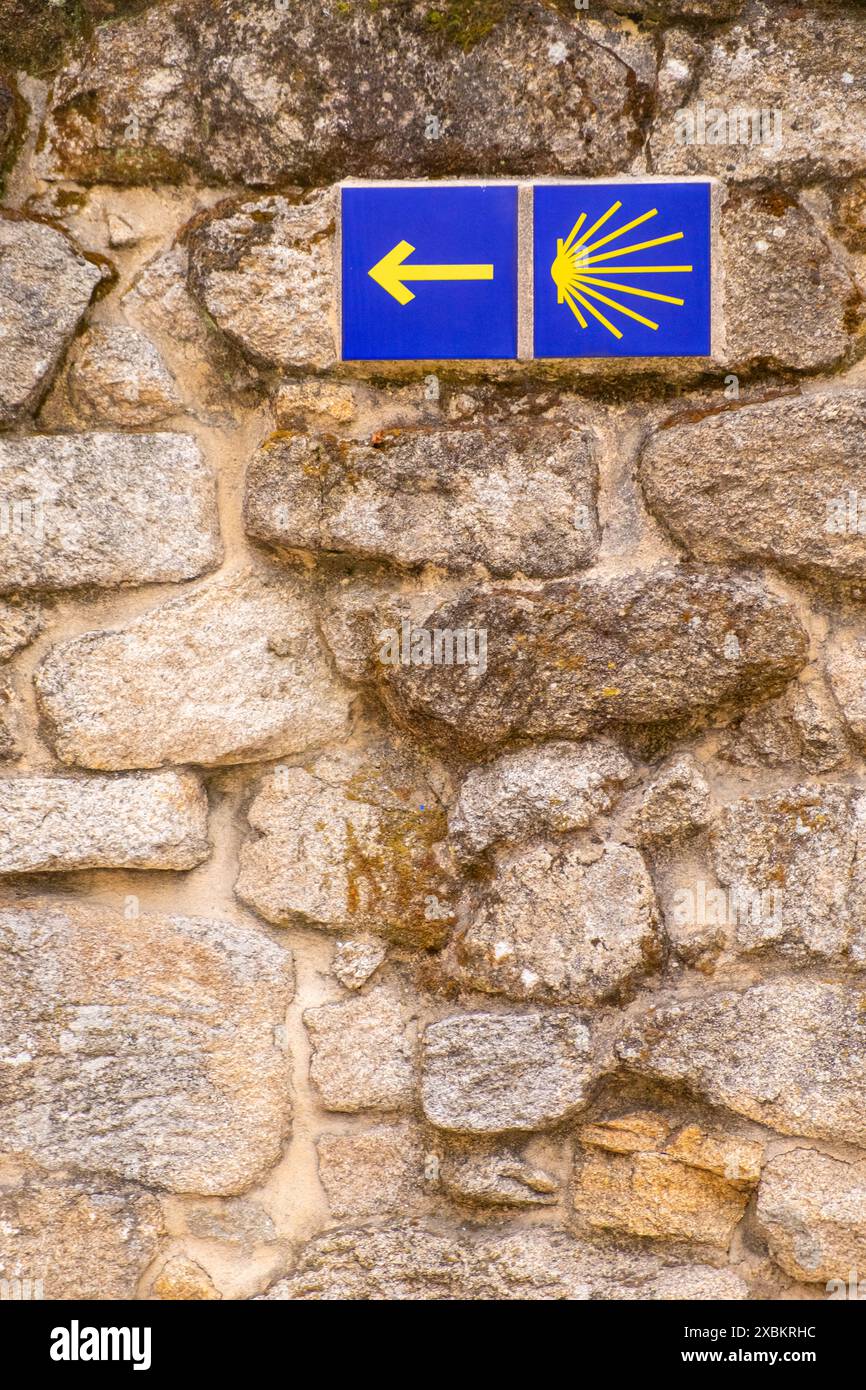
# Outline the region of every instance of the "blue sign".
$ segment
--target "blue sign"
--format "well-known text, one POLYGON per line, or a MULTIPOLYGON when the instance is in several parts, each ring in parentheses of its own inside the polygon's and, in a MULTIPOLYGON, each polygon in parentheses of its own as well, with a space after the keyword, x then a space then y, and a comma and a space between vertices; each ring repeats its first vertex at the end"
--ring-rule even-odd
POLYGON ((342 355, 344 360, 505 359, 517 357, 517 185, 420 185, 414 186, 346 187, 342 189, 342 355))
POLYGON ((709 182, 588 183, 534 186, 534 355, 538 358, 586 358, 672 356, 707 356, 711 350, 711 203, 709 182))

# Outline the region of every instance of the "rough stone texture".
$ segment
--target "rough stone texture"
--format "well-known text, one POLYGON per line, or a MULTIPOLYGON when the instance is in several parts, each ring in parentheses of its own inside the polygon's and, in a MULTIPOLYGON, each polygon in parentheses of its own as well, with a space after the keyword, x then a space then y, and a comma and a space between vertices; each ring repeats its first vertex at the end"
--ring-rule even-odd
POLYGON ((274 925, 316 925, 332 931, 365 930, 407 943, 427 946, 441 944, 454 910, 448 905, 454 884, 436 847, 446 834, 446 821, 426 768, 407 748, 392 747, 383 741, 356 755, 324 756, 309 769, 281 767, 269 775, 248 813, 250 826, 259 835, 242 846, 236 891, 239 897, 274 925))
POLYGON ((848 727, 860 751, 866 750, 866 638, 859 634, 837 633, 827 652, 826 665, 831 687, 848 727))
POLYGON ((12 423, 37 406, 102 276, 99 267, 84 258, 64 234, 42 223, 7 213, 0 216, 0 426, 12 423))
POLYGON ((662 950, 655 894, 644 860, 636 850, 613 844, 588 851, 581 846, 565 848, 541 844, 512 854, 498 864, 491 883, 479 893, 471 889, 458 910, 461 926, 455 938, 456 971, 460 979, 473 988, 529 1002, 596 1004, 626 991, 661 961, 662 950))
POLYGON ((495 586, 474 588, 433 610, 422 629, 486 632, 486 671, 478 661, 461 665, 380 664, 379 687, 393 714, 435 738, 474 753, 517 736, 578 738, 594 729, 678 721, 704 722, 723 707, 734 709, 777 691, 805 662, 805 638, 793 609, 756 580, 687 569, 662 569, 611 581, 557 581, 539 589, 517 591, 495 586))
POLYGON ((479 566, 500 577, 521 573, 534 578, 552 578, 575 571, 594 560, 599 538, 596 511, 596 468, 591 435, 578 429, 520 425, 488 429, 421 429, 388 431, 364 445, 330 435, 277 434, 264 442, 248 471, 245 513, 247 530, 254 538, 287 548, 341 552, 357 558, 391 561, 406 568, 430 563, 458 573, 479 566))
POLYGON ((640 1075, 682 1084, 690 1093, 783 1133, 864 1145, 866 1141, 866 1085, 862 1062, 866 1040, 866 1017, 861 989, 804 978, 776 978, 741 990, 717 989, 656 1004, 626 1025, 616 1050, 626 1068, 640 1075))
POLYGON ((150 1286, 150 1296, 159 1300, 206 1301, 218 1300, 221 1296, 205 1270, 193 1260, 181 1255, 171 1256, 162 1266, 150 1286))
POLYGON ((732 730, 721 737, 719 753, 726 761, 738 766, 776 768, 797 764, 810 773, 826 772, 840 765, 847 753, 846 735, 838 711, 822 682, 803 684, 795 681, 782 696, 745 715, 732 730))
POLYGON ((269 0, 246 0, 241 7, 187 2, 157 6, 129 22, 104 26, 71 57, 54 89, 40 165, 84 182, 131 182, 177 178, 194 169, 212 181, 308 185, 354 174, 369 177, 471 173, 565 172, 575 175, 604 175, 625 167, 642 144, 641 118, 649 96, 626 65, 567 18, 536 0, 479 6, 477 17, 464 6, 413 4, 390 7, 385 21, 367 6, 341 9, 340 0, 303 0, 290 19, 269 0))
POLYGON ((546 1171, 524 1160, 515 1150, 501 1149, 485 1152, 475 1147, 465 1148, 452 1142, 439 1163, 439 1179, 442 1190, 455 1201, 488 1207, 530 1207, 552 1205, 558 1201, 558 1183, 546 1171))
POLYGON ((56 900, 26 902, 0 910, 2 1025, 4 1146, 9 1153, 55 1169, 70 1165, 180 1191, 210 1194, 243 1192, 278 1160, 288 1129, 289 1061, 277 1038, 292 991, 291 955, 254 930, 230 923, 172 916, 132 916, 87 902, 56 900))
POLYGON ((751 4, 740 22, 719 30, 709 42, 699 81, 689 96, 688 109, 694 111, 702 101, 708 114, 706 143, 683 143, 684 123, 673 115, 656 126, 649 143, 654 173, 715 175, 739 181, 774 178, 790 183, 807 183, 824 175, 845 178, 864 170, 864 153, 860 136, 866 113, 862 96, 866 69, 863 10, 858 5, 822 6, 777 5, 769 1, 751 4), (709 135, 715 120, 710 111, 736 111, 780 113, 780 126, 772 123, 763 141, 737 129, 732 142, 710 143, 709 135))
POLYGON ((605 0, 611 10, 625 14, 666 21, 686 19, 709 19, 721 21, 736 17, 742 10, 746 0, 605 0))
POLYGON ((373 976, 385 958, 386 949, 380 942, 359 940, 337 941, 332 962, 332 972, 344 987, 351 990, 358 990, 373 976))
POLYGON ((179 412, 181 404, 173 378, 154 346, 140 330, 126 326, 93 326, 70 368, 69 391, 73 402, 83 420, 89 423, 136 427, 158 424, 179 412))
POLYGON ((648 846, 674 843, 682 837, 692 835, 704 829, 710 820, 711 806, 709 786, 702 772, 693 759, 682 755, 669 763, 647 786, 631 822, 631 829, 640 844, 648 846))
POLYGON ((338 735, 345 728, 348 700, 331 675, 313 624, 310 604, 297 581, 267 582, 249 573, 228 577, 149 612, 119 631, 95 632, 53 649, 35 676, 41 709, 51 728, 57 753, 62 761, 100 769, 156 767, 171 763, 232 764, 297 752, 338 735), (158 724, 149 717, 154 708, 160 712, 158 724))
POLYGON ((398 1003, 382 990, 304 1011, 304 1022, 310 1036, 313 1052, 310 1074, 326 1109, 341 1112, 368 1110, 385 1111, 405 1109, 414 1094, 413 1047, 406 1016, 398 1003))
POLYGON ((193 437, 171 433, 137 435, 96 431, 76 436, 39 435, 28 438, 0 439, 0 489, 8 516, 0 550, 0 588, 7 591, 19 589, 63 589, 92 584, 103 588, 187 579, 214 568, 222 557, 213 475, 193 437))
POLYGON ((423 1166, 423 1148, 415 1127, 402 1122, 350 1134, 325 1133, 317 1143, 318 1172, 333 1217, 340 1220, 394 1212, 404 1212, 418 1194, 423 1166))
POLYGON ((207 797, 197 777, 171 772, 116 778, 17 777, 0 779, 0 874, 110 867, 174 870, 191 869, 208 857, 211 847, 207 837, 207 797))
POLYGON ((510 1130, 529 1131, 544 1128, 573 1113, 585 1103, 595 1073, 589 1029, 581 1017, 565 1012, 518 1014, 479 1013, 454 1016, 429 1025, 423 1034, 421 1100, 426 1118, 442 1129, 468 1133, 496 1133, 510 1130))
POLYGON ((740 950, 758 950, 771 947, 799 961, 818 958, 862 968, 866 963, 866 934, 863 917, 866 900, 866 798, 862 792, 844 785, 803 784, 763 798, 745 798, 731 804, 720 813, 711 834, 716 875, 729 892, 733 940, 740 950))
POLYGON ((861 296, 840 248, 822 233, 811 214, 792 197, 775 190, 766 194, 733 194, 723 209, 721 224, 721 248, 725 271, 725 300, 726 362, 734 371, 762 369, 826 370, 838 363, 853 345, 852 334, 859 325, 861 296))
POLYGON ((295 204, 282 197, 270 197, 216 211, 213 217, 190 234, 189 287, 210 316, 235 344, 255 361, 284 368, 318 369, 333 366, 337 358, 336 327, 333 311, 333 280, 335 272, 334 234, 337 209, 335 193, 324 189, 295 204))
POLYGON ((0 600, 0 661, 6 661, 20 649, 27 646, 42 631, 44 624, 44 614, 38 604, 31 601, 21 601, 16 598, 11 600, 0 600))
POLYGON ((866 1162, 847 1161, 800 1147, 773 1159, 764 1170, 758 1194, 757 1222, 774 1258, 788 1274, 801 1281, 825 1283, 832 1279, 848 1281, 852 1271, 863 1270, 866 1253, 866 1162))
POLYGON ((735 1274, 694 1263, 666 1269, 659 1258, 641 1253, 632 1255, 603 1252, 560 1231, 541 1228, 453 1234, 412 1222, 389 1226, 342 1227, 318 1237, 302 1251, 295 1274, 274 1286, 265 1297, 271 1300, 380 1301, 437 1300, 548 1301, 622 1297, 655 1300, 678 1299, 741 1299, 747 1296, 746 1286, 735 1274))
POLYGON ((122 1300, 135 1298, 138 1281, 156 1254, 164 1228, 160 1205, 155 1195, 136 1186, 104 1177, 84 1179, 65 1174, 56 1177, 33 1170, 13 1179, 0 1179, 0 1280, 42 1280, 44 1299, 122 1300))
POLYGON ((629 760, 613 745, 590 742, 576 745, 562 742, 545 744, 502 756, 489 765, 471 770, 462 785, 448 820, 449 837, 461 858, 471 859, 497 844, 513 844, 536 835, 588 829, 596 817, 612 809, 623 787, 633 776, 629 760))
MULTIPOLYGON (((740 1178, 731 1182, 724 1170, 742 1172, 743 1147, 723 1136, 690 1135, 680 1151, 670 1125, 657 1115, 636 1115, 585 1127, 578 1132, 582 1147, 575 1174, 574 1208, 591 1229, 613 1230, 640 1237, 693 1241, 727 1250, 748 1201, 749 1189, 757 1180, 760 1164, 749 1182, 740 1178), (724 1165, 721 1173, 712 1170, 702 1150, 708 1143, 713 1152, 710 1160, 724 1165)), ((754 1169, 755 1152, 745 1155, 754 1169)), ((760 1154, 760 1145, 750 1145, 751 1149, 760 1154)))
POLYGON ((651 436, 642 456, 641 478, 649 506, 693 557, 703 560, 769 563, 794 574, 862 578, 866 556, 866 516, 860 530, 855 498, 861 473, 862 435, 866 418, 866 390, 783 398, 709 415, 693 423, 673 424, 651 436), (848 500, 855 496, 853 515, 848 500))

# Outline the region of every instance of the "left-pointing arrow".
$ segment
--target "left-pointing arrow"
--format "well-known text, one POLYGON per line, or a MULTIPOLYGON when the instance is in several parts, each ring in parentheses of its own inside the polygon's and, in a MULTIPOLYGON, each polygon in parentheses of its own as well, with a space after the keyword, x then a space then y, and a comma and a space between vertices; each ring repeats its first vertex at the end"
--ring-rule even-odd
POLYGON ((408 304, 416 295, 405 287, 404 281, 490 280, 494 278, 494 264, 422 264, 404 265, 405 260, 416 248, 403 239, 368 271, 369 276, 383 289, 392 296, 402 305, 408 304))

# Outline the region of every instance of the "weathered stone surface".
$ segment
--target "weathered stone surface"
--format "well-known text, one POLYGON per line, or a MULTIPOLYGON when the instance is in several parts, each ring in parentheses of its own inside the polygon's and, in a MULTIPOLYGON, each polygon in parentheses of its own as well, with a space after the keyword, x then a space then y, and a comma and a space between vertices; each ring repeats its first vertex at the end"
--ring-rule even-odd
POLYGON ((607 6, 615 12, 666 21, 685 19, 711 19, 721 21, 733 18, 742 11, 745 0, 606 0, 607 6))
POLYGON ((53 1169, 72 1165, 185 1192, 204 1194, 235 1193, 247 1189, 278 1160, 288 1129, 289 1062, 278 1042, 292 990, 291 956, 259 932, 227 922, 169 916, 131 916, 89 903, 44 900, 18 904, 1 910, 0 1051, 5 1063, 0 1091, 6 1151, 53 1169))
MULTIPOLYGON (((692 1241, 727 1249, 748 1202, 749 1184, 740 1179, 736 1184, 679 1151, 671 1141, 671 1126, 663 1121, 658 1132, 641 1120, 658 1120, 658 1116, 634 1116, 615 1120, 609 1133, 607 1122, 585 1127, 578 1132, 583 1151, 578 1154, 573 1205, 591 1229, 620 1231, 633 1236, 692 1241), (624 1152, 623 1129, 633 1142, 624 1152)), ((733 1141, 728 1148, 729 1157, 739 1172, 740 1147, 733 1141)), ((720 1136, 714 1145, 719 1157, 725 1156, 726 1136, 720 1136)))
POLYGON ((836 633, 827 650, 826 657, 826 667, 832 690, 853 738, 861 750, 866 748, 866 636, 841 631, 836 633))
POLYGON ((312 610, 303 588, 295 581, 268 582, 250 574, 234 574, 151 611, 117 631, 94 632, 54 648, 34 676, 42 712, 51 729, 60 759, 103 770, 159 766, 172 763, 232 764, 297 752, 339 736, 345 727, 349 700, 331 676, 313 621, 312 610))
POLYGON ((807 371, 827 369, 840 361, 852 346, 862 298, 839 247, 824 235, 810 213, 792 197, 775 190, 765 194, 733 194, 724 206, 721 219, 721 245, 725 290, 725 361, 733 371, 790 369, 807 371))
POLYGON ((318 1172, 332 1215, 339 1220, 392 1212, 405 1212, 422 1190, 423 1148, 417 1130, 410 1124, 401 1122, 393 1125, 382 1125, 370 1130, 346 1134, 326 1133, 317 1142, 318 1172))
POLYGON ((250 826, 259 835, 242 846, 236 893, 262 916, 277 925, 316 925, 332 931, 365 930, 413 945, 441 945, 454 912, 448 902, 455 886, 435 845, 446 837, 446 819, 424 764, 407 749, 382 740, 357 754, 349 752, 319 758, 309 769, 283 767, 268 775, 248 814, 250 826))
POLYGON ((380 942, 357 939, 336 942, 331 968, 333 973, 344 987, 351 990, 358 990, 373 976, 385 958, 386 949, 380 942))
POLYGON ((739 799, 723 809, 710 832, 715 869, 720 882, 729 890, 729 923, 734 944, 743 951, 771 947, 803 963, 814 958, 866 966, 866 797, 860 790, 844 785, 803 784, 765 797, 739 799))
POLYGON ((434 630, 472 633, 477 657, 484 632, 486 657, 462 664, 379 664, 379 689, 396 718, 421 728, 429 736, 474 754, 516 736, 580 738, 594 729, 677 721, 704 722, 720 709, 736 710, 748 702, 774 694, 805 663, 806 639, 793 608, 754 579, 681 568, 664 568, 609 581, 557 581, 533 590, 482 585, 438 606, 412 634, 413 648, 426 662, 434 630))
POLYGON ((661 1258, 644 1252, 633 1254, 599 1250, 560 1231, 543 1228, 463 1231, 458 1235, 409 1221, 391 1226, 342 1227, 317 1237, 303 1249, 294 1275, 270 1288, 267 1300, 364 1301, 462 1300, 521 1301, 584 1300, 592 1298, 671 1299, 742 1299, 747 1297, 746 1285, 733 1273, 698 1264, 666 1269, 661 1258))
POLYGON ((173 870, 191 869, 208 857, 211 847, 207 837, 207 797, 199 780, 191 774, 169 772, 117 778, 106 777, 80 778, 22 776, 0 779, 0 874, 110 867, 173 870))
POLYGON ((304 1011, 304 1022, 309 1033, 313 1050, 310 1074, 326 1109, 341 1112, 368 1110, 384 1111, 405 1109, 413 1094, 413 1049, 406 1016, 398 1003, 382 990, 304 1011))
POLYGON ((37 406, 102 275, 98 267, 84 258, 64 235, 48 225, 6 213, 0 217, 0 424, 10 424, 37 406))
POLYGON ((188 579, 215 567, 222 557, 213 473, 192 437, 176 433, 141 434, 100 432, 75 435, 44 435, 0 440, 0 488, 11 523, 0 537, 0 587, 4 590, 70 588, 86 585, 109 587, 188 579))
POLYGON ((846 736, 838 710, 821 681, 806 683, 794 682, 783 695, 746 714, 720 741, 719 756, 737 766, 777 768, 795 764, 812 773, 829 771, 841 764, 847 753, 846 736))
POLYGON ((497 865, 491 884, 469 890, 457 911, 461 925, 453 943, 457 977, 473 988, 531 1002, 595 1004, 625 991, 661 961, 662 949, 655 892, 642 856, 634 849, 612 844, 602 847, 538 845, 513 853, 497 865))
POLYGON ((775 1260, 794 1278, 808 1282, 847 1281, 852 1271, 862 1271, 866 1260, 866 1162, 852 1162, 803 1148, 775 1157, 764 1170, 758 1194, 757 1222, 775 1260))
POLYGON ((611 810, 623 786, 633 777, 629 759, 612 745, 599 742, 580 744, 556 742, 507 754, 487 765, 469 771, 448 819, 449 835, 460 858, 471 859, 495 844, 513 844, 539 834, 587 829, 596 817, 611 810))
POLYGON ((276 1230, 272 1219, 261 1205, 249 1198, 210 1199, 209 1201, 185 1206, 185 1221, 187 1230, 195 1237, 217 1241, 232 1246, 236 1246, 251 1254, 259 1247, 274 1242, 276 1238, 276 1230))
POLYGON ((630 827, 639 843, 647 846, 670 843, 704 829, 710 820, 711 806, 709 786, 700 768, 690 756, 683 755, 673 760, 649 783, 633 816, 630 827))
POLYGON ((334 303, 335 264, 334 235, 337 206, 333 189, 317 191, 298 203, 277 195, 216 210, 212 217, 191 233, 189 243, 189 287, 216 324, 254 361, 283 368, 317 369, 331 367, 338 357, 334 303))
POLYGON ((687 110, 696 114, 699 101, 705 105, 705 140, 696 139, 697 125, 689 127, 675 114, 655 127, 649 144, 652 167, 657 174, 717 175, 732 180, 775 179, 789 184, 808 183, 827 174, 847 179, 865 167, 861 134, 866 114, 863 96, 866 59, 864 16, 859 5, 809 7, 778 5, 769 0, 751 5, 741 21, 712 35, 698 83, 689 98, 687 110), (763 134, 736 113, 769 113, 763 134), (683 139, 691 131, 692 143, 683 139))
POLYGON ((18 651, 29 644, 42 630, 44 623, 43 613, 39 605, 31 601, 24 601, 12 600, 0 600, 0 661, 6 661, 18 651))
POLYGON ((80 417, 89 423, 137 427, 157 424, 176 414, 182 406, 174 380, 154 346, 144 334, 132 327, 94 325, 88 332, 70 367, 69 391, 72 402, 80 417))
POLYGON ((555 1204, 558 1199, 558 1183, 545 1171, 528 1162, 513 1150, 499 1148, 485 1152, 476 1145, 464 1146, 453 1141, 442 1156, 439 1166, 440 1187, 451 1199, 475 1205, 499 1207, 505 1206, 530 1207, 555 1204))
POLYGON ((221 1296, 206 1271, 195 1261, 184 1255, 175 1255, 168 1258, 158 1271, 150 1286, 150 1296, 159 1300, 206 1301, 220 1300, 221 1296))
POLYGON ((590 1033, 583 1019, 568 1012, 526 1014, 479 1013, 453 1016, 429 1025, 423 1035, 421 1101, 426 1118, 442 1129, 468 1133, 496 1133, 510 1130, 531 1131, 551 1125, 584 1105, 594 1073, 590 1033))
POLYGON ((0 178, 14 154, 15 139, 20 126, 20 109, 12 79, 0 71, 0 178))
POLYGON ((641 122, 649 92, 635 82, 630 69, 568 18, 534 0, 472 7, 412 5, 341 8, 341 0, 306 1, 285 15, 269 0, 246 0, 240 12, 234 4, 188 1, 156 7, 130 22, 105 25, 71 58, 53 91, 41 166, 84 182, 172 180, 195 168, 208 179, 262 185, 311 184, 354 174, 364 176, 557 172, 588 176, 625 168, 642 144, 641 122))
POLYGON ((35 1171, 14 1179, 0 1179, 0 1280, 42 1280, 45 1300, 76 1299, 107 1300, 134 1299, 139 1278, 155 1256, 164 1228, 159 1202, 153 1194, 130 1184, 99 1177, 81 1179, 67 1175, 57 1178, 35 1171))
POLYGON ((822 393, 783 398, 706 416, 698 421, 665 428, 652 436, 644 451, 639 471, 649 506, 687 550, 698 559, 769 563, 798 575, 833 575, 853 579, 862 577, 866 560, 866 517, 859 528, 855 503, 853 526, 849 517, 849 495, 856 492, 862 469, 862 435, 866 418, 866 391, 849 390, 844 393, 822 393))
POLYGON ((387 560, 408 568, 428 564, 459 572, 479 566, 498 576, 524 575, 545 579, 571 573, 594 560, 599 538, 596 510, 596 468, 592 438, 585 430, 523 424, 489 428, 393 430, 376 436, 370 444, 340 440, 334 435, 279 434, 266 441, 249 466, 245 504, 246 531, 257 539, 288 548, 341 552, 357 558, 387 560))
POLYGON ((806 978, 786 977, 741 989, 715 989, 702 994, 664 1000, 629 1022, 616 1049, 625 1067, 638 1074, 682 1084, 689 1092, 783 1133, 860 1144, 866 1143, 866 1074, 862 1063, 866 1050, 866 1023, 862 990, 806 978))

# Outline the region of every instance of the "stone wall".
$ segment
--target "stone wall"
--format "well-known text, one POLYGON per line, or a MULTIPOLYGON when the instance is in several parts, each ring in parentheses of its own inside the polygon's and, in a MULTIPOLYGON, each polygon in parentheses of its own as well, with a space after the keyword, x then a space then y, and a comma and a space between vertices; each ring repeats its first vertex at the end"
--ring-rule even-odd
POLYGON ((866 283, 866 10, 861 3, 741 0, 307 0, 0 0, 0 130, 6 183, 0 226, 0 1114, 0 1280, 42 1280, 46 1297, 198 1299, 817 1299, 866 1274, 866 505, 863 287, 866 283), (720 180, 720 338, 712 361, 340 366, 334 303, 335 182, 343 177, 703 175, 720 180))

